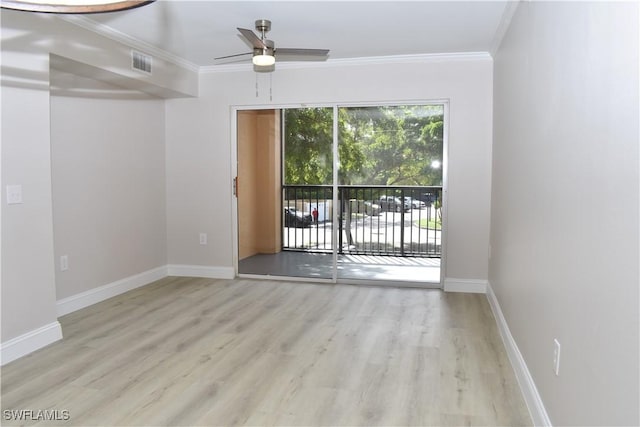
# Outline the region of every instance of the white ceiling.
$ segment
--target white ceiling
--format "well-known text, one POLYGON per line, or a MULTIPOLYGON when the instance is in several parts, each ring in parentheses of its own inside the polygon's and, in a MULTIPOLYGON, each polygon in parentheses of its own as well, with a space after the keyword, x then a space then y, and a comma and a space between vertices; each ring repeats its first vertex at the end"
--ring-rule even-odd
POLYGON ((268 19, 272 21, 272 30, 267 35, 279 47, 330 49, 329 60, 336 59, 470 52, 490 52, 504 26, 503 15, 507 20, 511 3, 507 0, 481 1, 222 1, 201 0, 196 1, 159 0, 149 5, 124 12, 90 15, 83 18, 85 23, 96 24, 104 30, 114 30, 178 57, 196 66, 205 67, 223 64, 225 61, 214 61, 215 57, 250 52, 249 45, 239 36, 236 26, 254 30, 255 19, 268 19))

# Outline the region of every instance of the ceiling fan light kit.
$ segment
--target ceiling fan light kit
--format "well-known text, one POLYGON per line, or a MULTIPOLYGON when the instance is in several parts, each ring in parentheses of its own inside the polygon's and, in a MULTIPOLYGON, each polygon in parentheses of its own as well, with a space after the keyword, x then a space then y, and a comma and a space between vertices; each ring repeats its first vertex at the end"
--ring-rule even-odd
POLYGON ((263 67, 267 67, 271 66, 275 64, 275 57, 272 55, 267 53, 263 53, 257 54, 254 53, 254 55, 252 59, 253 64, 257 66, 263 67))
POLYGON ((70 14, 79 14, 100 13, 120 11, 140 7, 156 1, 154 0, 129 0, 125 1, 121 0, 1 0, 0 5, 2 8, 22 11, 47 13, 70 14))

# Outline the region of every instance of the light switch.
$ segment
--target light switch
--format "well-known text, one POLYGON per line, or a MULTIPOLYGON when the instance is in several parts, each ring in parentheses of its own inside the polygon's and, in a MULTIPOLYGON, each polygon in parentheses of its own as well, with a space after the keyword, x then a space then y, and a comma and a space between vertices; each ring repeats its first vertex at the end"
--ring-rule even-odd
POLYGON ((66 271, 69 269, 68 256, 69 255, 62 255, 60 258, 60 271, 66 271))
POLYGON ((23 203, 22 196, 22 185, 7 185, 6 189, 7 199, 7 204, 18 204, 23 203))

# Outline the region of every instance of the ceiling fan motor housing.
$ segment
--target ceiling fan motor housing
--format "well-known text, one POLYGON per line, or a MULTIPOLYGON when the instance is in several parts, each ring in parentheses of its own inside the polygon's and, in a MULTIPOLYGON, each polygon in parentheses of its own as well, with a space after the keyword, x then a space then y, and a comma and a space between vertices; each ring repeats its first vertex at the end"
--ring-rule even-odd
POLYGON ((263 48, 265 49, 259 48, 254 48, 253 51, 254 56, 257 55, 266 55, 275 56, 275 52, 273 48, 263 48))
POLYGON ((272 40, 264 39, 262 40, 266 47, 267 48, 254 48, 253 51, 254 56, 257 55, 264 55, 275 56, 275 52, 274 43, 272 40))

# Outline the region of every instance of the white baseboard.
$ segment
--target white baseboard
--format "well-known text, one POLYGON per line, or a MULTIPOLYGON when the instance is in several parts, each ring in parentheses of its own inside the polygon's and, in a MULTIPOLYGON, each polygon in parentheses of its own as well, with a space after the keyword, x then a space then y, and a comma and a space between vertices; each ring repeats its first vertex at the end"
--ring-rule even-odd
POLYGON ((101 286, 57 301, 57 310, 58 316, 62 316, 129 291, 161 279, 167 276, 167 266, 163 266, 150 270, 101 286))
POLYGON ((510 361, 515 373, 526 404, 528 408, 533 422, 535 426, 552 426, 551 422, 544 406, 543 402, 523 357, 510 331, 497 299, 491 287, 490 283, 487 283, 487 298, 491 308, 510 361))
MULTIPOLYGON (((235 278, 235 270, 231 267, 213 267, 190 265, 167 265, 137 274, 60 300, 56 302, 58 316, 62 316, 156 281, 169 276, 179 276, 230 279, 235 278)), ((60 322, 56 321, 49 324, 2 343, 0 343, 0 365, 6 364, 63 338, 60 322)))
POLYGON ((0 344, 0 365, 4 365, 50 344, 62 339, 62 331, 60 322, 56 321, 39 328, 14 338, 0 344))
POLYGON ((445 278, 444 283, 444 291, 447 292, 479 293, 486 293, 487 287, 487 280, 463 279, 449 278, 445 278))
POLYGON ((168 265, 168 276, 197 277, 223 279, 233 279, 235 276, 235 272, 233 267, 217 267, 193 265, 174 265, 168 265))

